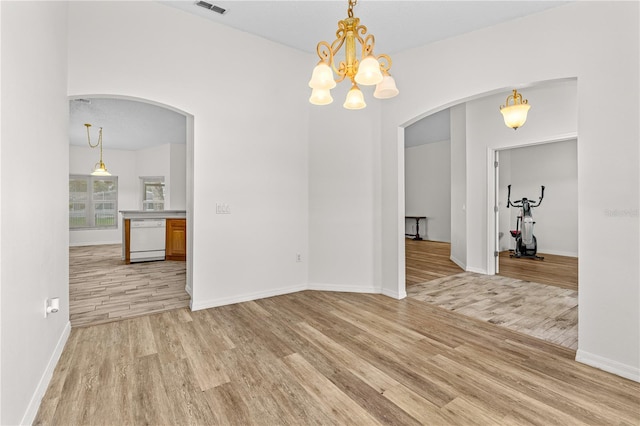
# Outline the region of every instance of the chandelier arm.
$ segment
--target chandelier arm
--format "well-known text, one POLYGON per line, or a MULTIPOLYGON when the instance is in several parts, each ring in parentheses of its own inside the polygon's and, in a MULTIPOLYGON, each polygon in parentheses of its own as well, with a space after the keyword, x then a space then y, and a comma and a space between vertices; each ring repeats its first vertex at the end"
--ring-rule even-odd
POLYGON ((386 54, 381 54, 376 56, 376 58, 380 64, 381 70, 384 73, 388 73, 392 65, 392 62, 390 57, 386 54))
POLYGON ((330 65, 333 63, 333 52, 331 46, 325 41, 320 41, 317 46, 317 53, 320 59, 320 63, 324 62, 330 65))
POLYGON ((375 38, 372 34, 368 34, 364 39, 360 35, 364 36, 366 34, 367 30, 366 26, 362 25, 356 29, 355 36, 360 43, 362 47, 362 53, 361 57, 363 59, 371 54, 372 56, 375 43, 375 38))
POLYGON ((335 71, 338 76, 339 77, 335 80, 337 84, 338 83, 342 81, 346 78, 347 74, 347 65, 345 61, 341 61, 337 70, 334 66, 335 71))
MULTIPOLYGON (((343 76, 345 72, 341 72, 342 66, 342 61, 337 69, 334 59, 336 55, 342 47, 345 41, 346 37, 346 33, 342 33, 341 37, 334 40, 331 46, 331 52, 332 58, 331 65, 334 71, 339 75, 343 76)), ((339 80, 336 80, 336 82, 341 82, 344 77, 339 80)))

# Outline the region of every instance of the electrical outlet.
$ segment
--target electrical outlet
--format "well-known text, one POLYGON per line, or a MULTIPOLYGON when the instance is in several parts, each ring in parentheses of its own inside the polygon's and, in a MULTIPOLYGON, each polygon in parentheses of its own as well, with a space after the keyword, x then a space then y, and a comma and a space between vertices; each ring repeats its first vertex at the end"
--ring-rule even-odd
POLYGON ((302 262, 301 254, 296 254, 296 262, 302 262))

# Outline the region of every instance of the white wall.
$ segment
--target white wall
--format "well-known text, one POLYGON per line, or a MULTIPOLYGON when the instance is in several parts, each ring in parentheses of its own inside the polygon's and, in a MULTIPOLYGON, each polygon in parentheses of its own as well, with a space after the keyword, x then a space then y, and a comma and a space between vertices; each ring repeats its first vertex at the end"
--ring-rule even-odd
POLYGON ((365 89, 367 109, 356 111, 345 110, 342 106, 344 95, 340 86, 333 90, 334 104, 322 107, 311 107, 309 131, 309 286, 314 289, 381 292, 375 277, 374 250, 375 239, 374 210, 372 200, 375 189, 375 177, 377 172, 373 155, 378 134, 376 124, 379 112, 378 105, 369 92, 365 89))
POLYGON ((460 104, 451 108, 450 117, 450 129, 451 139, 450 143, 451 153, 451 244, 451 260, 466 271, 467 254, 466 199, 467 178, 466 171, 467 166, 466 145, 466 104, 460 104))
POLYGON ((1 98, 2 103, 0 144, 2 153, 0 166, 1 232, 1 330, 1 425, 30 424, 34 417, 40 401, 69 332, 68 285, 68 104, 67 95, 66 2, 0 2, 1 18, 2 63, 1 98), (44 319, 44 302, 49 297, 60 297, 60 311, 44 319))
POLYGON ((69 95, 103 94, 132 96, 171 106, 194 115, 193 209, 192 214, 193 307, 197 309, 301 289, 307 283, 307 262, 296 263, 296 253, 308 260, 308 167, 307 158, 308 118, 308 77, 315 63, 311 56, 155 2, 72 2, 69 6, 69 95), (260 74, 246 66, 248 57, 255 64, 279 64, 275 67, 265 67, 260 74), (216 203, 229 204, 232 214, 215 215, 216 203))
MULTIPOLYGON (((426 225, 421 219, 420 228, 420 236, 428 240, 447 242, 451 242, 451 146, 449 140, 445 140, 421 145, 405 149, 405 210, 407 216, 427 216, 426 225)), ((405 219, 405 234, 415 234, 416 221, 412 219, 405 219)))
POLYGON ((187 195, 186 170, 187 159, 186 152, 186 144, 170 144, 170 164, 169 179, 167 191, 169 195, 169 201, 167 209, 172 210, 186 210, 186 193, 187 195))
MULTIPOLYGON (((576 2, 538 14, 397 54, 394 58, 394 75, 402 94, 383 105, 382 142, 382 175, 384 179, 381 189, 382 244, 381 257, 383 282, 392 292, 405 284, 398 282, 398 256, 401 252, 403 239, 398 235, 399 161, 397 127, 410 123, 417 118, 476 96, 502 88, 505 96, 509 89, 530 83, 577 76, 578 183, 579 263, 579 360, 639 380, 640 376, 639 256, 640 242, 635 238, 620 245, 620 235, 638 235, 640 231, 638 214, 639 174, 639 126, 619 124, 636 122, 640 113, 636 96, 629 97, 625 108, 610 107, 619 104, 621 93, 638 93, 639 5, 635 2, 576 2), (433 68, 432 63, 445 64, 433 68), (503 37, 517 33, 517 37, 503 37)), ((471 211, 474 204, 481 210, 486 206, 487 179, 489 174, 487 144, 500 148, 505 147, 485 141, 484 148, 475 146, 468 139, 467 200, 467 266, 487 268, 487 212, 471 211)), ((510 135, 524 142, 532 138, 530 125, 548 112, 532 107, 530 121, 516 133, 499 123, 510 135)), ((496 109, 504 100, 485 105, 497 113, 497 124, 502 119, 496 109)), ((467 128, 467 138, 473 138, 473 133, 467 128)), ((572 131, 567 128, 557 130, 563 133, 572 131)))
MULTIPOLYGON (((538 252, 543 253, 578 257, 578 207, 577 192, 578 188, 577 175, 577 143, 575 139, 566 141, 531 146, 500 151, 500 191, 502 195, 498 203, 501 209, 500 224, 502 229, 506 226, 511 229, 516 229, 518 209, 506 209, 507 184, 512 184, 512 200, 526 197, 536 202, 540 195, 540 185, 546 185, 545 195, 541 207, 533 209, 533 216, 536 223, 534 233, 537 239, 538 252)), ((515 247, 514 240, 507 232, 501 243, 507 243, 507 249, 515 247)))

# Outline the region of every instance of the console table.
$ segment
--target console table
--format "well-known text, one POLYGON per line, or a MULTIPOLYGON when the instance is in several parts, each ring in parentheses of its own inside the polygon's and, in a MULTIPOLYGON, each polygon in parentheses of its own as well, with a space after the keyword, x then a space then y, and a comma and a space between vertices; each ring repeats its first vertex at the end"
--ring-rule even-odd
POLYGON ((427 217, 421 216, 405 216, 405 219, 412 219, 416 220, 416 233, 414 234, 406 234, 404 235, 414 237, 413 240, 423 240, 420 236, 419 227, 420 220, 423 219, 426 221, 427 217))

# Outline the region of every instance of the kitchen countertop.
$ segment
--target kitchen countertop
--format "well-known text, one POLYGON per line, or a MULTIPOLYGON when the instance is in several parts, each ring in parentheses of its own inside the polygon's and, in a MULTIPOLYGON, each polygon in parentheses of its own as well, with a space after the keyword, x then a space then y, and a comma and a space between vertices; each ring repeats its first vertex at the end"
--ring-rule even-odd
POLYGON ((186 218, 186 210, 175 210, 153 211, 131 210, 120 210, 123 219, 143 219, 147 218, 151 219, 174 218, 186 218))

